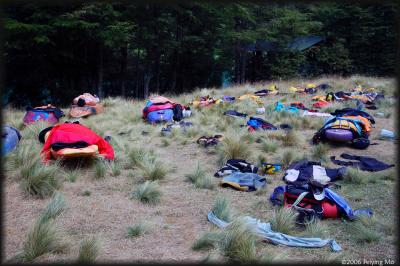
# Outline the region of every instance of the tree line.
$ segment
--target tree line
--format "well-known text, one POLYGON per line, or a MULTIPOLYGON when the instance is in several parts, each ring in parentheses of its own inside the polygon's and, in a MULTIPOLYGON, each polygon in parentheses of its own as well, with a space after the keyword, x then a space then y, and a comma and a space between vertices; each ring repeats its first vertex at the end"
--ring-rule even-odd
POLYGON ((220 87, 224 81, 233 83, 254 82, 278 78, 311 77, 325 74, 391 76, 396 73, 396 24, 397 6, 393 4, 346 4, 330 3, 302 4, 265 4, 245 2, 229 3, 193 2, 189 3, 136 3, 115 1, 78 3, 66 5, 38 5, 32 4, 3 6, 3 64, 5 71, 3 103, 11 102, 17 105, 27 105, 51 102, 55 104, 68 104, 77 95, 83 92, 92 92, 102 97, 110 95, 127 97, 146 98, 150 93, 187 92, 199 87, 220 87), (309 35, 322 36, 324 41, 303 51, 283 49, 292 38, 309 35), (258 40, 272 41, 282 48, 276 51, 250 51, 244 48, 258 40))

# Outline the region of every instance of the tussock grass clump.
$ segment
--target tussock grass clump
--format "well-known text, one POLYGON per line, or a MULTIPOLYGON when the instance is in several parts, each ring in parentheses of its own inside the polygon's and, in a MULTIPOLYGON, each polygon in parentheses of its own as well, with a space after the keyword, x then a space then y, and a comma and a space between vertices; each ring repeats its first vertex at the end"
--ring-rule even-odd
POLYGON ((227 135, 222 142, 222 144, 219 151, 220 153, 220 162, 224 163, 225 162, 229 159, 241 159, 249 157, 251 152, 250 151, 249 145, 241 139, 240 135, 227 135))
POLYGON ((128 156, 130 160, 132 165, 135 167, 139 166, 142 161, 143 161, 145 156, 150 156, 148 155, 153 153, 152 152, 144 149, 143 147, 134 147, 129 151, 128 156))
POLYGON ((233 216, 232 211, 229 205, 231 204, 227 198, 218 197, 215 201, 213 207, 212 206, 212 211, 218 218, 227 222, 229 222, 232 220, 233 216))
POLYGON ((105 177, 106 173, 106 168, 105 163, 101 160, 97 160, 95 164, 94 178, 97 179, 101 179, 105 177))
POLYGON ((57 177, 59 170, 58 166, 54 164, 46 165, 42 164, 39 158, 36 158, 21 166, 19 174, 21 180, 20 185, 21 189, 29 194, 44 198, 53 194, 53 192, 61 187, 61 183, 57 177))
POLYGON ((310 129, 319 130, 324 124, 325 122, 326 121, 320 118, 317 118, 313 119, 310 123, 310 129))
POLYGON ((87 190, 85 190, 82 192, 82 196, 90 196, 91 195, 91 191, 87 190))
POLYGON ((131 161, 134 166, 138 167, 141 171, 141 176, 146 180, 153 180, 164 179, 168 172, 163 164, 157 160, 152 150, 146 150, 141 147, 137 148, 133 148, 129 153, 129 156, 131 161))
POLYGON ((63 195, 60 193, 56 193, 51 200, 43 210, 38 218, 28 232, 26 240, 24 243, 22 252, 18 256, 19 259, 25 262, 31 262, 43 254, 55 252, 65 252, 68 248, 68 242, 66 242, 64 233, 57 228, 53 220, 62 213, 66 209, 66 204, 63 195))
POLYGON ((313 159, 318 160, 327 161, 327 153, 329 149, 329 146, 326 144, 320 143, 318 144, 313 146, 312 150, 311 155, 313 159))
POLYGON ((148 232, 148 226, 147 226, 143 223, 139 223, 132 226, 129 226, 127 229, 127 235, 130 237, 137 237, 142 235, 148 232))
POLYGON ((301 139, 298 132, 294 130, 289 130, 282 138, 281 140, 283 145, 286 146, 300 146, 301 144, 301 139))
POLYGON ((39 133, 44 129, 51 126, 50 124, 45 121, 38 121, 34 123, 26 126, 26 127, 22 132, 22 136, 24 139, 28 139, 37 140, 37 142, 39 142, 38 137, 39 133))
POLYGON ((146 156, 144 160, 141 162, 140 166, 141 172, 141 176, 146 180, 150 180, 155 181, 153 180, 163 179, 166 177, 167 171, 164 165, 160 162, 158 162, 151 158, 147 156, 146 156))
POLYGON ((397 169, 394 167, 389 169, 375 173, 372 176, 377 179, 386 180, 395 181, 397 177, 397 169))
POLYGON ((347 171, 344 176, 343 179, 346 183, 357 184, 365 184, 368 179, 368 173, 363 172, 359 169, 357 168, 353 168, 349 167, 348 166, 347 171))
POLYGON ((37 156, 40 152, 40 148, 31 141, 30 141, 25 145, 21 145, 14 151, 10 154, 8 155, 10 159, 10 167, 13 169, 19 168, 33 162, 32 160, 33 158, 37 158, 37 156))
POLYGON ((266 251, 268 252, 263 252, 259 259, 259 262, 267 264, 274 263, 282 261, 288 257, 288 254, 284 252, 276 253, 272 251, 266 251))
POLYGON ((145 181, 147 182, 143 183, 136 187, 136 188, 133 192, 131 198, 135 198, 139 200, 144 203, 152 204, 156 204, 160 202, 161 192, 159 188, 159 185, 155 182, 157 181, 145 181))
POLYGON ((358 242, 366 243, 377 242, 381 239, 381 236, 378 231, 375 230, 375 225, 378 223, 374 219, 366 216, 360 216, 354 223, 350 224, 350 230, 352 233, 356 238, 358 242))
POLYGON ((98 240, 94 237, 90 237, 92 238, 86 238, 84 239, 80 242, 78 259, 77 262, 80 263, 84 264, 89 263, 93 263, 96 259, 99 253, 100 247, 98 240))
POLYGON ((247 263, 253 262, 257 261, 256 248, 256 243, 257 237, 254 232, 246 222, 241 219, 237 219, 229 225, 224 232, 224 237, 221 243, 220 248, 225 257, 229 258, 230 260, 247 263))
POLYGON ((284 166, 285 167, 287 168, 293 161, 295 159, 295 155, 293 150, 289 149, 287 149, 283 151, 282 156, 282 162, 284 166))
POLYGON ((330 253, 330 254, 323 257, 322 258, 321 262, 325 264, 341 264, 344 258, 344 254, 342 253, 330 253))
POLYGON ((204 176, 196 180, 195 185, 196 188, 206 189, 210 189, 211 190, 215 188, 215 183, 214 185, 213 178, 210 176, 204 176))
POLYGON ((55 192, 52 197, 51 201, 48 204, 43 210, 39 218, 41 222, 46 222, 52 219, 54 219, 59 215, 66 209, 67 205, 64 197, 62 193, 58 192, 55 192))
POLYGON ((192 250, 196 251, 201 250, 205 250, 210 249, 216 247, 218 243, 222 237, 222 233, 220 232, 215 231, 211 231, 205 233, 197 239, 196 240, 193 244, 192 246, 192 250))
POLYGON ((163 138, 162 140, 161 138, 161 145, 162 147, 166 147, 170 145, 169 141, 167 139, 163 138))
POLYGON ((196 183, 197 180, 204 177, 206 174, 206 173, 200 166, 200 164, 197 164, 197 165, 193 172, 185 175, 186 181, 193 183, 196 183))
POLYGON ((272 153, 276 151, 278 147, 278 143, 270 139, 269 139, 262 141, 262 147, 261 145, 262 151, 263 151, 267 153, 272 153))
POLYGON ((73 169, 69 169, 64 171, 65 179, 70 182, 75 182, 77 179, 80 173, 79 169, 77 168, 73 169))
POLYGON ((109 172, 111 176, 115 177, 120 175, 121 173, 121 165, 117 162, 113 161, 106 163, 109 172))
POLYGON ((295 223, 298 213, 293 210, 290 208, 286 208, 280 207, 282 208, 275 208, 273 216, 271 220, 271 226, 273 230, 279 232, 287 234, 289 234, 294 231, 296 225, 295 223))
POLYGON ((58 252, 62 252, 66 250, 67 246, 64 240, 64 236, 60 231, 55 225, 53 221, 43 221, 39 219, 29 231, 27 237, 26 241, 24 244, 22 254, 22 260, 26 262, 31 262, 40 256, 47 253, 58 252))
POLYGON ((305 230, 303 233, 303 236, 308 237, 317 237, 321 238, 326 237, 327 233, 327 227, 324 225, 322 223, 319 219, 314 219, 314 220, 307 223, 305 230))

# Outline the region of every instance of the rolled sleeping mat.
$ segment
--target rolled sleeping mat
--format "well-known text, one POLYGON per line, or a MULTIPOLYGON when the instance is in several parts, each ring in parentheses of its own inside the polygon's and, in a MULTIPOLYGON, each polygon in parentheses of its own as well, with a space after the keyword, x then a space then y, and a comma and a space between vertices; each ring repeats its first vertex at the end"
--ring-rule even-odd
POLYGON ((21 136, 18 130, 10 126, 3 126, 2 139, 2 155, 5 155, 14 150, 15 150, 21 138, 21 136))
POLYGON ((353 140, 353 135, 352 131, 344 129, 334 129, 330 128, 330 129, 325 130, 325 138, 328 140, 338 142, 348 142, 353 140))
POLYGON ((98 151, 98 146, 96 145, 90 145, 90 146, 82 148, 66 148, 55 151, 56 150, 51 149, 51 153, 54 158, 57 159, 64 159, 80 157, 93 157, 97 155, 98 151))

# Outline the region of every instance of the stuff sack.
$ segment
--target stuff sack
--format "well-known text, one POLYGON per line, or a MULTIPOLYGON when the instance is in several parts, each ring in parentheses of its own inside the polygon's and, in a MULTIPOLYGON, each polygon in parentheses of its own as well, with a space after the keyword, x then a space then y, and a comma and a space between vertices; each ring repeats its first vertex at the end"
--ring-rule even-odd
POLYGON ((20 132, 16 129, 10 126, 6 126, 8 125, 4 126, 3 125, 2 140, 2 154, 3 156, 14 150, 18 144, 21 138, 21 136, 20 132))
POLYGON ((100 104, 96 104, 92 106, 90 105, 80 106, 76 105, 72 105, 70 110, 69 115, 71 117, 77 118, 90 116, 90 115, 94 114, 98 114, 103 112, 103 106, 100 104))
POLYGON ((333 218, 335 219, 341 216, 340 210, 337 205, 326 197, 320 201, 315 199, 307 186, 298 186, 288 185, 285 187, 284 198, 284 207, 289 208, 293 207, 295 209, 300 213, 297 219, 297 223, 303 224, 317 218, 321 219, 326 218, 333 218), (296 205, 295 202, 298 201, 299 197, 303 197, 296 205))
POLYGON ((58 123, 61 116, 64 116, 63 112, 60 109, 56 108, 49 108, 45 107, 45 108, 40 107, 34 108, 28 107, 25 115, 23 119, 24 126, 25 125, 27 125, 35 123, 39 121, 45 121, 53 125, 58 123))
POLYGON ((147 114, 147 119, 150 123, 167 122, 172 121, 174 116, 174 111, 171 109, 164 109, 166 110, 161 110, 153 111, 147 114))

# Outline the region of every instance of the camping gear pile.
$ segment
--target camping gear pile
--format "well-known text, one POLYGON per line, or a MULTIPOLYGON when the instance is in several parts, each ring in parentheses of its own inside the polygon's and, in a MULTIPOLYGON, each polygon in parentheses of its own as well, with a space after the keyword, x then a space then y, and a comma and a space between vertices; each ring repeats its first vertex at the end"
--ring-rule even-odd
POLYGON ((300 86, 291 86, 289 89, 289 93, 294 93, 311 94, 315 94, 319 89, 324 90, 325 90, 331 87, 329 84, 325 84, 323 83, 319 85, 318 86, 312 83, 308 83, 304 88, 300 86))
POLYGON ((182 119, 191 115, 191 111, 190 108, 177 103, 175 103, 171 100, 165 97, 161 96, 151 96, 147 102, 142 112, 142 118, 153 124, 154 123, 158 123, 176 121, 181 121, 182 119))
POLYGON ((210 136, 202 136, 199 138, 198 138, 196 142, 201 145, 205 147, 211 146, 215 146, 223 140, 223 135, 216 134, 218 135, 210 136))
POLYGON ((225 95, 221 98, 216 100, 215 103, 216 104, 232 103, 234 103, 236 99, 236 97, 232 96, 225 95))
POLYGON ((2 156, 6 155, 16 149, 16 148, 18 144, 21 139, 21 135, 19 131, 15 128, 11 126, 5 125, 2 129, 2 156))
POLYGON ((247 122, 248 130, 251 132, 258 130, 276 130, 279 129, 272 124, 266 121, 261 118, 255 117, 250 117, 248 121, 247 122))
POLYGON ((270 198, 273 205, 282 205, 287 208, 292 208, 299 212, 296 223, 303 225, 311 222, 315 219, 334 218, 338 218, 343 217, 351 220, 355 219, 357 215, 373 215, 370 209, 353 211, 345 200, 339 195, 328 187, 334 185, 334 181, 341 180, 347 171, 347 167, 335 168, 326 168, 322 166, 320 162, 316 162, 301 160, 291 164, 285 172, 283 179, 287 185, 276 187, 270 198))
POLYGON ((253 94, 256 96, 260 96, 261 97, 269 95, 276 95, 280 92, 279 91, 278 87, 274 84, 273 84, 271 85, 270 85, 268 89, 265 89, 257 91, 253 94))
POLYGON ((50 104, 46 105, 48 106, 41 106, 33 108, 31 107, 27 107, 26 109, 26 113, 23 119, 24 126, 25 125, 27 125, 35 123, 40 121, 44 121, 52 125, 53 125, 58 123, 60 118, 64 116, 64 114, 62 110, 50 104))
POLYGON ((215 177, 223 177, 219 184, 223 187, 229 187, 233 188, 237 190, 250 192, 260 189, 264 187, 266 183, 266 178, 257 174, 259 168, 241 159, 229 159, 223 167, 214 174, 215 177))
POLYGON ((261 97, 254 94, 249 93, 245 93, 247 94, 244 94, 238 97, 238 100, 242 101, 245 100, 250 100, 254 102, 259 105, 263 105, 263 102, 261 101, 261 97))
POLYGON ((94 157, 99 156, 105 159, 112 160, 114 159, 114 151, 111 145, 104 139, 88 128, 82 125, 77 121, 73 123, 66 122, 55 126, 46 128, 41 131, 38 137, 40 142, 44 143, 41 153, 44 162, 46 162, 53 158, 54 159, 66 159, 80 157, 94 157))
POLYGON ((180 128, 183 132, 186 132, 186 128, 193 126, 193 123, 189 122, 181 121, 180 122, 176 122, 169 124, 161 129, 161 134, 164 136, 168 136, 172 134, 172 130, 180 128))
POLYGON ((213 105, 217 100, 212 97, 211 98, 208 94, 207 96, 203 96, 197 99, 193 100, 190 104, 194 106, 195 107, 204 107, 213 105))
POLYGON ((314 134, 313 139, 313 143, 316 144, 322 141, 329 141, 335 143, 351 143, 353 147, 360 149, 366 149, 369 145, 369 137, 371 130, 373 124, 375 124, 375 120, 372 116, 365 112, 351 108, 344 108, 331 113, 334 117, 326 121, 323 127, 319 131, 314 134))
POLYGON ((234 117, 238 117, 245 118, 247 117, 247 114, 238 112, 235 110, 228 110, 224 112, 223 115, 234 117))
POLYGON ((103 112, 103 107, 100 103, 100 98, 95 95, 93 95, 89 93, 83 93, 85 94, 80 95, 73 99, 73 101, 69 112, 69 116, 75 118, 87 117, 91 115, 98 114, 103 112))

